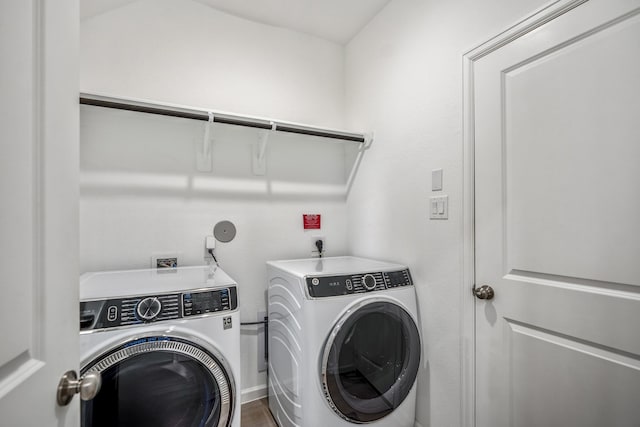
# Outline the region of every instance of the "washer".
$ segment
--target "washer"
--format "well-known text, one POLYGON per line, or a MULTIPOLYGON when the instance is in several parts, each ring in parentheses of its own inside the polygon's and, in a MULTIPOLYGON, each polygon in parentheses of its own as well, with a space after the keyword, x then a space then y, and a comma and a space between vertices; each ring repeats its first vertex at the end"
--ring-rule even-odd
POLYGON ((415 420, 416 390, 415 382, 421 359, 421 346, 415 290, 407 266, 353 257, 335 257, 268 262, 269 370, 269 407, 280 427, 312 427, 316 426, 351 427, 355 424, 367 424, 377 427, 413 427, 415 420))
POLYGON ((205 266, 180 268, 87 273, 80 277, 80 339, 81 373, 98 372, 102 377, 102 387, 94 400, 82 401, 82 427, 89 427, 148 427, 240 427, 239 387, 240 383, 240 327, 237 285, 221 268, 205 266))

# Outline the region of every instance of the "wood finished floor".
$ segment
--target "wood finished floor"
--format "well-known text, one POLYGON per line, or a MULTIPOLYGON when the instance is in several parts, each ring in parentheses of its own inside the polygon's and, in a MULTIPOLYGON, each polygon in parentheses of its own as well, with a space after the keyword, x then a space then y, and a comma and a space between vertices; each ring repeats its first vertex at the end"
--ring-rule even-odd
POLYGON ((244 427, 278 427, 272 417, 268 407, 268 398, 261 399, 246 403, 241 406, 241 425, 244 427))

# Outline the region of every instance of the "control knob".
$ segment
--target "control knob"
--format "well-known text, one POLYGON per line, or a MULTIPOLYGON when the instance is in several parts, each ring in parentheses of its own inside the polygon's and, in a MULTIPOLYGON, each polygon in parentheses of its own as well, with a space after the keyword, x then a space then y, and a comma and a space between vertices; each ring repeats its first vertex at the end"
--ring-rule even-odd
POLYGON ((376 286, 376 282, 375 277, 371 274, 365 274, 362 279, 363 285, 367 291, 369 291, 374 290, 376 286))
POLYGON ((146 297, 138 304, 136 309, 138 317, 143 320, 148 321, 152 320, 159 315, 162 307, 161 303, 157 297, 146 297))

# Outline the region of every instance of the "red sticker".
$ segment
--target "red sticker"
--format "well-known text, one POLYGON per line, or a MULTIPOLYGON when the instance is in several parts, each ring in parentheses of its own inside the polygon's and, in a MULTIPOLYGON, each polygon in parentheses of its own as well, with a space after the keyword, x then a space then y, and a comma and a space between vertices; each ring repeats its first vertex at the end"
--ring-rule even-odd
POLYGON ((303 222, 304 228, 305 230, 310 229, 320 229, 321 227, 321 215, 319 214, 303 214, 303 222))

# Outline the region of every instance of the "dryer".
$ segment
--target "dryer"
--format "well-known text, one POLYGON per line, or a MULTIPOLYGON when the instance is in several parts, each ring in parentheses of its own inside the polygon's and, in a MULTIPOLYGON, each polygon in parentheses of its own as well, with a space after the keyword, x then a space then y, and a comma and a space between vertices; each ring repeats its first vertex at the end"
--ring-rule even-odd
POLYGON ((81 373, 98 372, 102 377, 102 386, 95 399, 81 402, 82 427, 121 426, 158 427, 240 427, 239 387, 240 383, 240 355, 239 310, 237 285, 224 271, 214 266, 203 266, 161 270, 137 270, 88 273, 80 277, 80 339, 81 373))
POLYGON ((365 423, 377 427, 413 427, 415 420, 416 390, 415 382, 421 359, 421 341, 415 291, 409 269, 403 265, 353 257, 334 257, 268 262, 269 370, 269 407, 280 427, 311 427, 318 426, 349 427, 365 423))

